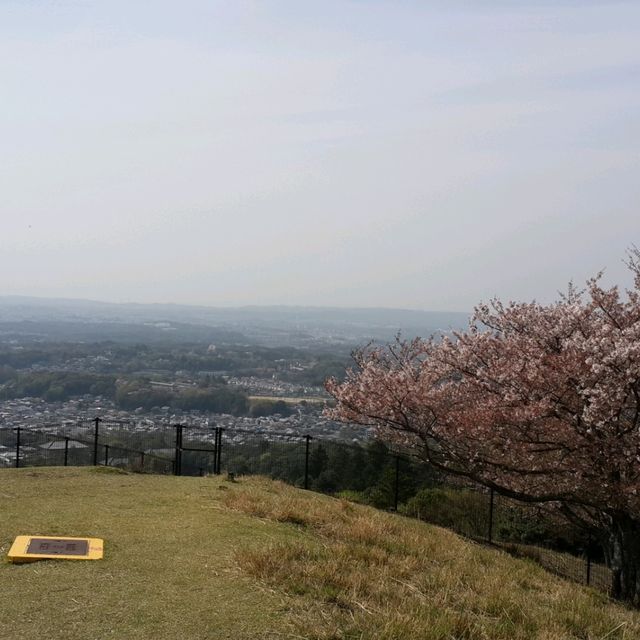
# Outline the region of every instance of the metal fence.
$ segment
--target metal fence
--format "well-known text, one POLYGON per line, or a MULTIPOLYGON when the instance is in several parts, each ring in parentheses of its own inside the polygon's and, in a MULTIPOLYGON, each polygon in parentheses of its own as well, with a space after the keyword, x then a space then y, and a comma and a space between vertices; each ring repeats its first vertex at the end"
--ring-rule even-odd
POLYGON ((263 432, 181 425, 124 422, 97 418, 92 420, 27 428, 0 428, 0 467, 107 465, 140 472, 181 475, 206 475, 224 472, 236 475, 263 475, 307 489, 336 495, 446 527, 476 541, 498 546, 511 554, 532 559, 561 576, 593 586, 607 593, 611 591, 612 573, 602 562, 602 552, 586 533, 571 527, 543 507, 533 507, 506 498, 477 485, 457 482, 407 455, 392 451, 380 443, 354 444, 274 431, 263 432))

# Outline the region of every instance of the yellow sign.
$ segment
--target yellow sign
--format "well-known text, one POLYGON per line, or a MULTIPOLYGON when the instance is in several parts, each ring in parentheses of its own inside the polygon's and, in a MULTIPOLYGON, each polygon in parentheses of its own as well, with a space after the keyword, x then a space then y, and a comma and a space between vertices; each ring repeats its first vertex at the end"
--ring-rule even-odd
POLYGON ((14 563, 31 562, 44 559, 82 560, 97 560, 103 558, 103 540, 95 538, 82 538, 35 536, 24 536, 17 536, 8 553, 8 559, 14 563))

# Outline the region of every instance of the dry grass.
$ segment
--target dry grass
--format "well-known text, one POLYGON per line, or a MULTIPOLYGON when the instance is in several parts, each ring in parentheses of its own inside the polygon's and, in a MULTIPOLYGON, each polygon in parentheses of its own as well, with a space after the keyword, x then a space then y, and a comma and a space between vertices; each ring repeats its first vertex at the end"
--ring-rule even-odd
POLYGON ((561 639, 604 640, 640 638, 640 614, 610 603, 603 595, 550 575, 531 562, 464 541, 451 532, 419 522, 260 479, 244 479, 234 484, 215 478, 181 478, 121 473, 99 469, 47 469, 0 470, 0 550, 5 554, 15 534, 91 535, 106 539, 105 560, 97 562, 43 562, 22 566, 0 561, 0 638, 10 640, 143 640, 196 640, 285 638, 383 640, 555 640, 561 639))
MULTIPOLYGON (((583 558, 578 558, 569 554, 535 546, 513 543, 497 543, 500 547, 513 556, 523 558, 530 558, 547 570, 561 576, 580 582, 586 582, 586 564, 583 558)), ((612 584, 612 572, 609 568, 602 564, 593 563, 590 572, 590 585, 606 594, 610 593, 612 584)))
POLYGON ((479 640, 640 639, 640 614, 609 602, 603 595, 552 576, 534 564, 466 541, 448 531, 353 504, 295 490, 282 484, 246 479, 226 492, 221 500, 226 506, 268 521, 284 522, 301 532, 300 537, 236 551, 238 565, 268 586, 297 597, 298 608, 292 611, 300 637, 321 639, 432 640, 479 640))

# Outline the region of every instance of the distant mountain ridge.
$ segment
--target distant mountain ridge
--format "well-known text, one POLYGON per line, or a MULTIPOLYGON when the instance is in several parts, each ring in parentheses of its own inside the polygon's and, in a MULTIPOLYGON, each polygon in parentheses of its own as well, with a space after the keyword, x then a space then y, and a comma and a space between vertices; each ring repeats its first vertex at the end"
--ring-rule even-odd
MULTIPOLYGON (((97 330, 99 324, 106 334, 116 333, 122 338, 124 325, 135 327, 136 340, 145 341, 145 331, 153 342, 172 332, 171 340, 194 340, 219 339, 267 344, 293 344, 297 346, 314 342, 359 343, 370 340, 389 340, 400 331, 405 337, 426 336, 467 327, 469 314, 458 312, 437 312, 401 309, 280 306, 211 307, 174 304, 114 303, 87 300, 44 298, 16 296, 0 296, 0 336, 7 331, 19 332, 21 327, 35 329, 40 332, 48 333, 46 325, 56 334, 65 327, 78 326, 85 335, 91 324, 97 330)), ((101 332, 89 331, 89 335, 78 339, 93 339, 93 334, 101 332)))

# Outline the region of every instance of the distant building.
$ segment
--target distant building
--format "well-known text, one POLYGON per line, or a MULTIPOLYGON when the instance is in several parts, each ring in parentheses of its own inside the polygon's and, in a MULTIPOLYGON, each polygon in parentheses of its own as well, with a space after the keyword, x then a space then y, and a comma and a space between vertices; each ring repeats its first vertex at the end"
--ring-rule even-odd
MULTIPOLYGON (((58 440, 56 441, 52 441, 39 445, 40 449, 51 450, 64 450, 68 443, 64 440, 58 440)), ((69 439, 68 444, 68 449, 76 449, 87 448, 87 445, 81 443, 77 441, 69 439)))

